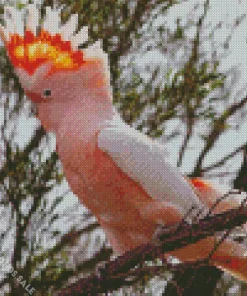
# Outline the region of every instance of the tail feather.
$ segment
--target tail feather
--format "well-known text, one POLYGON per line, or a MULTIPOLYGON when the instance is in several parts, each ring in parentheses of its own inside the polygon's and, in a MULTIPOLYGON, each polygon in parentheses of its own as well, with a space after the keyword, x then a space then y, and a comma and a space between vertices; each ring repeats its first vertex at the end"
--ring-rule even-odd
POLYGON ((236 278, 245 282, 247 282, 247 258, 238 256, 239 257, 225 256, 220 257, 220 255, 218 258, 214 258, 213 261, 213 265, 217 267, 223 271, 229 272, 230 274, 236 278))
POLYGON ((242 201, 246 198, 246 194, 244 192, 242 193, 232 194, 228 194, 231 188, 209 181, 199 178, 191 178, 193 179, 188 179, 189 182, 193 187, 197 195, 203 204, 204 203, 210 209, 214 206, 217 201, 220 201, 216 207, 214 208, 213 213, 219 213, 230 209, 239 207, 242 201), (225 197, 222 199, 223 195, 225 197))
POLYGON ((216 241, 214 237, 208 237, 194 244, 189 245, 178 250, 173 251, 168 254, 176 257, 183 262, 188 262, 200 260, 207 258, 214 249, 213 255, 209 257, 209 264, 219 268, 223 271, 226 271, 236 278, 243 281, 247 282, 247 247, 242 244, 235 242, 231 240, 227 239, 221 243, 217 248, 216 245, 216 241))

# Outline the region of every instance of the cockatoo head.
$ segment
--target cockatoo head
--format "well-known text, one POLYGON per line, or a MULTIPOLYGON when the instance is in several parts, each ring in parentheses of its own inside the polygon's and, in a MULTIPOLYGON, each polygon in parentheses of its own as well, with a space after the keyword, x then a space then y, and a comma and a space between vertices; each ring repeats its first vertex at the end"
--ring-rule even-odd
MULTIPOLYGON (((83 27, 80 31, 76 33, 78 18, 78 14, 72 14, 67 23, 61 25, 60 18, 60 10, 54 9, 50 7, 46 7, 46 15, 43 23, 39 26, 40 18, 40 12, 35 4, 30 4, 26 6, 27 16, 23 17, 23 11, 18 10, 13 7, 5 7, 4 15, 5 27, 0 26, 0 36, 4 43, 10 60, 22 86, 26 94, 37 106, 44 113, 42 117, 47 117, 46 126, 50 125, 48 118, 56 115, 50 111, 53 109, 62 110, 62 106, 67 109, 66 104, 70 104, 75 100, 79 100, 84 94, 84 97, 91 93, 104 89, 111 94, 107 54, 102 49, 101 42, 97 41, 92 45, 82 50, 78 48, 88 40, 88 31, 87 27, 83 27)), ((60 116, 57 112, 56 116, 60 116)))

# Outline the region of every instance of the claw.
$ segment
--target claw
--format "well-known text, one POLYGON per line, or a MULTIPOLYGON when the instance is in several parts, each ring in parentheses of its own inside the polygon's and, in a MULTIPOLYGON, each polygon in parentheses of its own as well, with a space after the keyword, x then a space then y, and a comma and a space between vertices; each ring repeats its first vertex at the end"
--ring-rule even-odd
POLYGON ((204 213, 204 210, 194 206, 192 206, 185 215, 181 221, 172 225, 167 225, 160 223, 158 223, 151 240, 156 246, 158 246, 162 244, 162 240, 167 236, 172 235, 172 233, 177 231, 182 227, 186 225, 189 225, 193 223, 198 223, 199 220, 204 213))
POLYGON ((108 275, 107 262, 100 262, 97 266, 95 271, 95 275, 98 279, 108 277, 108 275))
POLYGON ((157 224, 157 227, 156 227, 151 240, 155 245, 155 246, 159 246, 162 245, 162 240, 167 236, 171 235, 172 233, 177 231, 178 227, 182 226, 181 225, 181 222, 171 225, 157 224))

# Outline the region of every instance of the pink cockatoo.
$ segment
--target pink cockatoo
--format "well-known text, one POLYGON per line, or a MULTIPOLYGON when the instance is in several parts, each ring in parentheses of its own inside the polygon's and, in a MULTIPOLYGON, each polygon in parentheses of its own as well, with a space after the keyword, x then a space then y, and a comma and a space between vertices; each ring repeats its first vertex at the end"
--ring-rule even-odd
MULTIPOLYGON (((194 179, 189 182, 166 158, 166 151, 162 145, 123 122, 113 107, 108 60, 99 42, 84 49, 79 49, 79 45, 87 41, 88 35, 86 26, 77 32, 77 14, 73 14, 67 23, 61 24, 58 10, 47 7, 44 22, 39 26, 40 12, 35 5, 28 5, 25 26, 20 11, 12 7, 5 7, 5 27, 1 27, 0 33, 10 60, 26 94, 37 107, 37 116, 46 130, 56 134, 57 152, 62 162, 65 175, 72 190, 80 200, 97 218, 105 232, 116 254, 120 254, 152 239, 158 224, 163 224, 169 226, 180 222, 183 217, 192 207, 209 209, 221 193, 202 180, 194 179)), ((231 240, 225 240, 212 255, 210 263, 247 281, 247 251, 246 247, 231 240)), ((183 261, 188 261, 206 258, 215 246, 215 238, 209 237, 194 244, 168 253, 183 261)), ((232 199, 221 203, 215 208, 216 213, 239 205, 238 201, 232 199)))

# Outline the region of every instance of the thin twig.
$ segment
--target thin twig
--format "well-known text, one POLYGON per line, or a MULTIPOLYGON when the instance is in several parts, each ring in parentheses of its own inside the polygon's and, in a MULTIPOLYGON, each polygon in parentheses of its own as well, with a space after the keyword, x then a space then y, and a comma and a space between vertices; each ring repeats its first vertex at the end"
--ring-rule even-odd
POLYGON ((246 143, 242 145, 232 152, 225 156, 221 159, 213 164, 209 166, 202 168, 201 172, 204 173, 216 168, 223 166, 226 162, 227 161, 232 158, 237 154, 243 150, 245 148, 246 144, 246 143))

